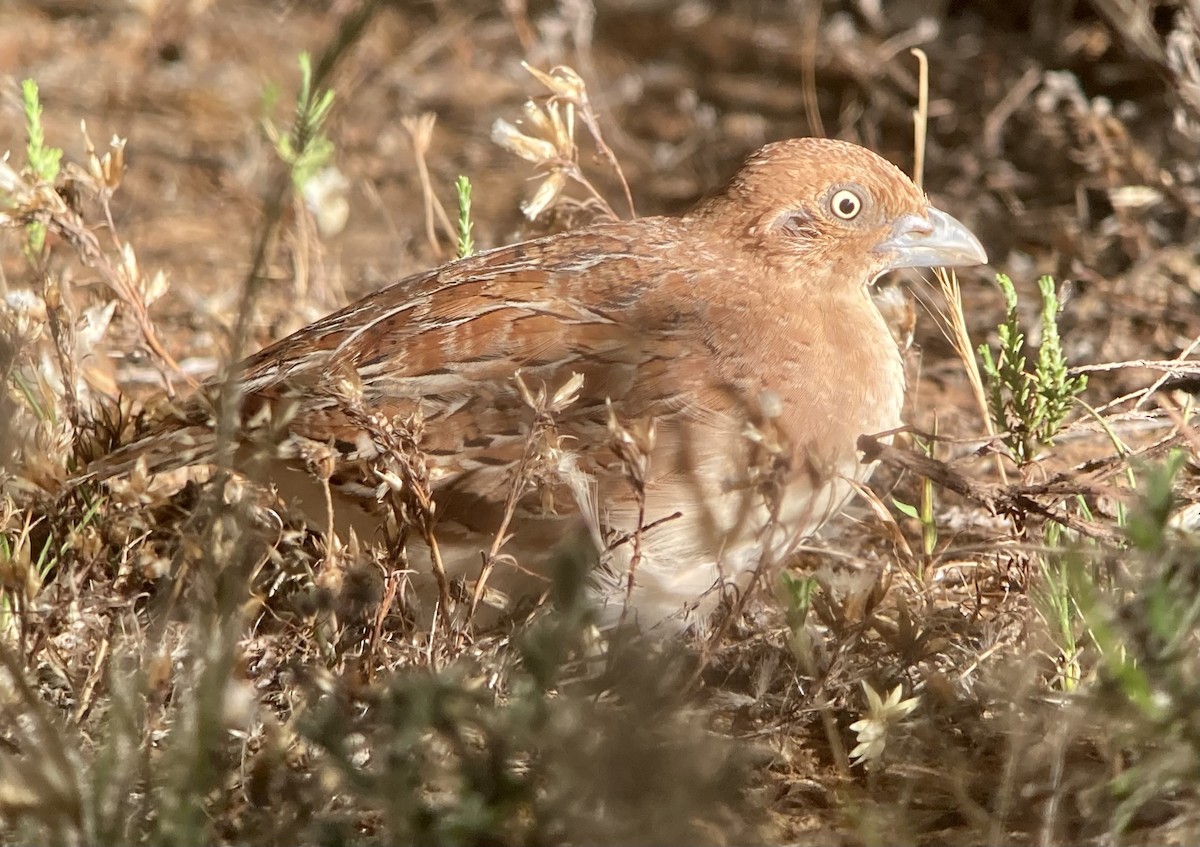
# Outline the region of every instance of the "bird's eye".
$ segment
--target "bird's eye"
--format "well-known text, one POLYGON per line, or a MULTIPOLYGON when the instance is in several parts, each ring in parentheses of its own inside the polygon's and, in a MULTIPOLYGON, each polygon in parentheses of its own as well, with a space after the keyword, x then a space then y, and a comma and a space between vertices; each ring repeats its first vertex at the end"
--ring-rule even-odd
POLYGON ((864 204, 859 194, 852 190, 843 188, 836 191, 830 199, 830 207, 833 213, 840 219, 848 221, 852 220, 860 214, 864 204))

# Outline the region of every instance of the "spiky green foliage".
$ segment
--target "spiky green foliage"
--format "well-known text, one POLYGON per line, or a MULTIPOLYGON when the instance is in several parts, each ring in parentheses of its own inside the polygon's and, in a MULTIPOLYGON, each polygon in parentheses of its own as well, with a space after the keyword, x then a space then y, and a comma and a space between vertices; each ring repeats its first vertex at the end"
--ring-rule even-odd
POLYGON ((1053 278, 1047 275, 1040 278, 1042 341, 1032 370, 1027 369, 1028 360, 1024 352, 1025 338, 1018 316, 1018 297, 1011 278, 998 273, 997 282, 1006 299, 1006 318, 997 328, 999 344, 996 354, 985 344, 978 347, 988 387, 989 408, 997 427, 1004 431, 1004 442, 1017 462, 1023 464, 1033 461, 1044 446, 1050 444, 1063 425, 1074 398, 1087 387, 1086 375, 1070 376, 1058 328, 1059 302, 1053 278))
POLYGON ((473 222, 471 218, 472 202, 471 194, 472 188, 469 178, 461 174, 456 181, 456 189, 459 210, 457 256, 463 258, 472 255, 475 251, 475 247, 472 234, 473 222))
MULTIPOLYGON (((322 131, 334 102, 334 91, 315 91, 313 87, 313 69, 310 55, 305 51, 298 58, 301 74, 300 87, 296 99, 295 120, 289 132, 281 132, 269 121, 265 121, 266 131, 275 145, 277 154, 290 168, 293 183, 297 190, 302 190, 309 181, 331 161, 335 150, 334 144, 322 131)), ((268 89, 264 96, 264 106, 269 109, 275 98, 274 90, 268 89)))
MULTIPOLYGON (((22 84, 23 109, 25 115, 27 143, 26 151, 28 172, 38 181, 52 185, 59 173, 63 150, 46 145, 44 130, 41 119, 42 111, 38 87, 34 79, 25 79, 22 84)), ((30 261, 36 264, 42 256, 45 247, 46 225, 36 220, 27 226, 28 239, 24 249, 30 261)))

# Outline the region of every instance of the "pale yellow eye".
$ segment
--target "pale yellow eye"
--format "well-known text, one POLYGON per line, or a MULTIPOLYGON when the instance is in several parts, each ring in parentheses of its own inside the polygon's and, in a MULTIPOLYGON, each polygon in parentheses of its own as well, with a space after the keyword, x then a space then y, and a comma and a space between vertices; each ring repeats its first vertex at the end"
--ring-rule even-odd
POLYGON ((849 189, 840 189, 833 194, 830 200, 830 207, 834 215, 843 220, 852 220, 859 215, 863 207, 863 201, 857 193, 849 189))

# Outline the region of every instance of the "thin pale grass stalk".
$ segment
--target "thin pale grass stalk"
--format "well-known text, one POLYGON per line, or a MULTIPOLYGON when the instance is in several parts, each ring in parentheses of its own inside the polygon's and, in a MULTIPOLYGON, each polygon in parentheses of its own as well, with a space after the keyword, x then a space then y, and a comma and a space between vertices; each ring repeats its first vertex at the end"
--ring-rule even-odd
POLYGON ((637 571, 643 556, 642 546, 646 528, 646 481, 649 475, 651 458, 656 440, 656 423, 653 418, 631 427, 620 423, 610 401, 608 413, 609 445, 621 461, 623 474, 634 494, 637 510, 635 527, 629 539, 632 546, 627 572, 624 602, 617 627, 623 627, 631 606, 637 571))
POLYGON ((917 107, 912 116, 914 125, 914 156, 913 179, 918 188, 923 190, 925 151, 927 136, 929 69, 928 58, 925 52, 919 48, 911 48, 910 52, 918 61, 918 100, 917 107))
POLYGON ((825 131, 820 113, 816 81, 816 66, 817 46, 820 30, 819 26, 821 18, 821 3, 809 3, 807 16, 804 21, 800 56, 804 110, 810 133, 816 137, 825 137, 825 131))
MULTIPOLYGON (((626 479, 634 490, 638 505, 638 509, 635 527, 633 531, 622 533, 609 542, 602 553, 602 557, 610 554, 625 544, 633 544, 626 577, 625 591, 622 609, 616 627, 616 631, 621 631, 625 626, 632 603, 632 593, 636 583, 636 574, 642 558, 642 544, 646 534, 670 522, 683 517, 683 512, 677 511, 646 524, 644 482, 640 488, 629 465, 623 461, 623 469, 626 479)), ((617 652, 609 650, 607 656, 606 667, 611 672, 618 657, 617 652)), ((699 679, 699 670, 687 684, 695 684, 699 679)), ((707 664, 708 658, 702 657, 700 668, 707 664)), ((733 612, 725 621, 737 616, 733 612)))
POLYGON ((529 54, 536 44, 536 31, 529 21, 527 10, 527 0, 502 0, 503 11, 509 19, 524 53, 529 54))
POLYGON ((403 233, 397 225, 393 211, 383 199, 377 187, 370 180, 361 182, 360 187, 364 196, 371 206, 374 212, 374 219, 386 225, 390 239, 390 243, 398 245, 407 243, 411 239, 411 235, 406 229, 403 233))
POLYGON ((1136 482, 1133 467, 1127 463, 1131 455, 1131 451, 1128 445, 1120 438, 1107 419, 1098 411, 1082 400, 1075 398, 1078 405, 1084 409, 1085 413, 1093 418, 1115 449, 1117 454, 1125 463, 1124 470, 1131 487, 1136 487, 1136 482))
MULTIPOLYGON (((410 460, 403 463, 407 476, 403 481, 407 497, 418 506, 418 512, 416 526, 429 550, 433 570, 439 593, 439 606, 441 619, 447 631, 453 631, 452 604, 448 576, 439 544, 434 532, 436 520, 434 498, 427 479, 419 478, 410 460)), ((413 517, 407 508, 397 518, 407 521, 411 524, 413 517)), ((422 461, 419 452, 413 461, 422 461)))
POLYGON ((89 712, 93 704, 96 688, 102 676, 106 674, 108 667, 108 659, 111 643, 110 637, 105 636, 93 656, 89 658, 89 666, 88 673, 83 686, 79 694, 75 708, 72 713, 72 723, 78 726, 89 712))
MULTIPOLYGON (((39 571, 42 559, 46 554, 50 541, 46 541, 39 555, 39 561, 35 564, 32 560, 32 530, 46 519, 44 515, 36 517, 31 510, 23 512, 20 527, 10 540, 6 537, 6 559, 3 577, 4 595, 14 608, 7 608, 0 616, 5 625, 0 628, 2 633, 12 625, 8 621, 15 620, 18 646, 23 654, 27 651, 29 636, 28 604, 36 595, 40 587, 39 571)), ((11 501, 7 501, 4 506, 12 508, 11 501)))
POLYGON ((983 149, 988 156, 998 158, 1002 156, 1002 137, 1003 131, 1008 122, 1017 112, 1020 107, 1026 104, 1033 93, 1043 82, 1043 69, 1035 66, 1028 69, 991 110, 984 119, 982 135, 983 139, 983 149))
POLYGON ((432 112, 425 112, 419 115, 402 117, 401 123, 409 135, 413 148, 418 175, 422 191, 426 239, 436 255, 442 255, 442 249, 437 234, 437 226, 440 225, 446 235, 453 244, 458 234, 445 209, 433 188, 426 157, 432 143, 432 134, 438 116, 432 112))
POLYGON ((1075 789, 1069 785, 1065 779, 1069 743, 1076 731, 1072 720, 1061 720, 1057 722, 1050 746, 1052 761, 1049 796, 1043 805, 1042 824, 1039 835, 1039 847, 1052 847, 1063 842, 1060 836, 1056 837, 1061 827, 1059 823, 1065 803, 1074 797, 1075 789))
MULTIPOLYGON (((712 590, 735 590, 736 598, 733 604, 721 618, 716 628, 702 644, 699 658, 688 683, 689 688, 699 685, 703 673, 721 645, 734 621, 738 620, 744 611, 747 603, 765 574, 775 570, 776 563, 769 551, 764 551, 753 571, 743 591, 737 591, 735 586, 730 586, 722 581, 712 590)), ((773 529, 769 521, 766 531, 773 529)))
MULTIPOLYGON (((1134 399, 1142 397, 1149 388, 1141 388, 1117 397, 1102 404, 1096 408, 1096 413, 1103 414, 1134 399)), ((1121 413, 1124 414, 1133 414, 1133 412, 1121 413)))
MULTIPOLYGON (((939 311, 942 331, 951 343, 963 364, 990 441, 994 440, 997 434, 989 411, 985 392, 963 311, 961 288, 954 271, 936 267, 934 273, 947 306, 947 312, 939 311)), ((919 72, 918 107, 914 112, 914 183, 922 189, 927 131, 929 74, 927 55, 917 47, 909 51, 917 58, 919 72)), ((1005 485, 1008 481, 1002 457, 996 453, 994 460, 1000 480, 1005 485)))
POLYGON ((285 234, 285 238, 289 243, 291 248, 289 252, 293 279, 293 293, 296 303, 307 303, 309 299, 311 284, 315 269, 318 274, 322 266, 322 255, 321 242, 316 233, 316 220, 299 193, 293 193, 292 204, 296 227, 285 234))
POLYGON ((73 320, 64 302, 58 280, 54 279, 48 270, 42 269, 43 298, 46 308, 46 316, 57 358, 63 387, 62 400, 67 418, 77 431, 81 423, 79 413, 80 407, 77 387, 77 368, 74 354, 76 350, 73 320))
POLYGON ((900 553, 903 560, 909 564, 909 568, 904 568, 905 571, 918 570, 916 556, 900 528, 892 512, 869 486, 848 477, 842 477, 866 502, 879 521, 887 528, 889 539, 900 553))
POLYGON ((635 529, 631 538, 632 548, 627 574, 624 600, 618 626, 624 626, 632 601, 632 597, 636 579, 636 573, 642 559, 642 547, 645 529, 646 507, 644 487, 635 488, 635 498, 637 505, 637 515, 635 529))
POLYGON ((1069 375, 1098 372, 1109 372, 1126 368, 1153 370, 1165 372, 1167 376, 1200 376, 1200 362, 1193 360, 1181 361, 1184 352, 1179 359, 1171 360, 1135 360, 1074 366, 1069 369, 1069 375))
POLYGON ((468 621, 473 621, 479 605, 484 595, 487 583, 495 567, 502 548, 511 538, 509 530, 517 505, 527 486, 532 483, 532 466, 537 450, 537 442, 543 434, 543 427, 536 422, 527 437, 522 457, 515 470, 506 497, 503 513, 489 549, 483 556, 483 562, 472 593, 468 614, 468 621))
MULTIPOLYGON (((1133 434, 1149 433, 1171 428, 1171 422, 1159 411, 1146 411, 1138 412, 1127 412, 1105 415, 1105 421, 1114 431, 1133 434)), ((1082 418, 1073 421, 1055 436, 1056 443, 1063 443, 1087 438, 1104 429, 1082 418)), ((1098 414, 1103 414, 1103 407, 1094 407, 1093 411, 1098 414)))
POLYGON ((986 843, 995 844, 1005 843, 1008 832, 1008 822, 1017 788, 1016 777, 1019 762, 1021 758, 1020 753, 1025 752, 1025 748, 1017 745, 1017 732, 1005 733, 1006 753, 998 785, 998 790, 994 796, 995 809, 989 817, 991 824, 988 838, 986 843))
MULTIPOLYGON (((819 690, 813 694, 812 704, 820 716, 824 733, 836 766, 840 774, 844 778, 850 777, 852 773, 849 757, 842 739, 842 732, 824 690, 819 690)), ((814 677, 818 674, 819 670, 812 661, 810 655, 806 654, 802 660, 805 665, 805 672, 814 677)))
POLYGON ((1176 429, 1191 446, 1195 457, 1200 460, 1200 434, 1191 421, 1193 410, 1189 408, 1180 409, 1168 398, 1160 395, 1156 400, 1157 404, 1173 423, 1176 429))
MULTIPOLYGON (((366 652, 366 673, 368 681, 374 682, 378 673, 376 658, 384 638, 384 630, 387 616, 395 602, 402 582, 409 576, 405 569, 381 567, 384 583, 384 593, 376 609, 366 652)), ((356 549, 351 552, 357 555, 356 549)))
MULTIPOLYGON (((108 283, 131 311, 146 344, 163 365, 181 377, 188 386, 195 387, 195 380, 184 372, 159 341, 148 311, 149 307, 145 293, 147 287, 138 268, 132 249, 121 238, 112 214, 111 199, 121 182, 124 172, 124 154, 125 140, 113 138, 110 151, 101 156, 97 154, 96 149, 87 131, 85 123, 81 122, 81 131, 85 141, 88 172, 92 179, 92 185, 101 208, 113 246, 122 257, 121 269, 116 269, 107 259, 98 267, 108 283)), ((171 382, 167 378, 165 387, 169 395, 174 393, 171 382)))
POLYGON ((335 525, 335 512, 332 488, 330 484, 331 474, 322 473, 320 476, 321 487, 326 509, 326 533, 330 539, 336 538, 335 525))
POLYGON ((587 177, 577 164, 572 163, 563 167, 564 174, 586 189, 592 200, 600 209, 604 216, 614 221, 620 218, 599 190, 587 177))
POLYGON ((506 497, 503 514, 488 551, 484 554, 481 568, 473 589, 468 612, 468 622, 473 621, 502 548, 511 537, 509 527, 514 516, 516 506, 527 485, 531 482, 529 470, 533 455, 535 437, 541 433, 531 430, 525 446, 525 451, 515 471, 506 497))
MULTIPOLYGON (((1147 389, 1145 394, 1135 403, 1134 410, 1140 410, 1149 400, 1171 377, 1173 373, 1165 372, 1147 389)), ((1177 357, 1177 361, 1183 361, 1195 351, 1200 345, 1200 336, 1196 336, 1177 357)))
MULTIPOLYGON (((995 440, 998 434, 988 409, 985 391, 966 323, 963 308, 961 288, 954 271, 938 267, 934 273, 948 308, 947 312, 938 312, 942 320, 943 333, 947 336, 964 366, 990 442, 995 440)), ((1003 484, 1008 484, 1007 476, 1001 455, 997 453, 994 458, 998 474, 1003 484)))
MULTIPOLYGON (((636 218, 637 214, 628 181, 615 154, 604 138, 598 119, 594 112, 590 99, 585 95, 580 112, 580 118, 592 136, 598 150, 617 176, 631 218, 636 218)), ((593 189, 594 195, 598 193, 593 189)))

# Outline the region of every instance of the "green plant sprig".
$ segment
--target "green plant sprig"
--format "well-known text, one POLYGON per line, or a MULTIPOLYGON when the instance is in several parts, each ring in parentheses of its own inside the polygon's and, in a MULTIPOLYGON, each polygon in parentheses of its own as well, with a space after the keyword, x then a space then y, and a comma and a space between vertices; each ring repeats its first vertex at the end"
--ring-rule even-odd
MULTIPOLYGON (((46 145, 38 85, 33 79, 25 79, 22 84, 23 109, 25 117, 27 142, 26 151, 28 173, 38 182, 53 185, 60 171, 63 149, 46 145)), ((32 264, 39 265, 45 251, 46 225, 38 220, 27 224, 28 237, 25 247, 26 256, 32 264)))
MULTIPOLYGON (((264 119, 264 126, 281 160, 289 166, 293 183, 297 191, 302 191, 307 183, 331 161, 335 151, 335 145, 322 131, 333 105, 335 97, 333 90, 314 91, 312 62, 309 54, 303 51, 298 58, 301 74, 300 86, 296 100, 295 120, 289 132, 282 132, 269 120, 264 119)), ((273 105, 278 93, 269 88, 264 95, 264 111, 268 111, 273 105)))
POLYGON ((1086 375, 1070 376, 1057 324, 1060 307, 1053 278, 1045 275, 1039 279, 1042 339, 1033 370, 1029 371, 1024 351, 1025 338, 1018 316, 1018 296, 1011 280, 1007 275, 997 274, 997 283, 1004 294, 1006 303, 1006 318, 997 328, 999 346, 995 355, 986 343, 978 347, 988 388, 989 409, 998 428, 1004 431, 1003 440, 1018 464, 1024 465, 1036 459, 1041 449, 1050 443, 1061 429, 1075 398, 1087 387, 1086 375))
POLYGON ((465 258, 475 253, 475 246, 472 233, 473 228, 472 213, 472 188, 469 178, 461 174, 457 179, 455 184, 459 207, 458 229, 457 258, 465 258))

